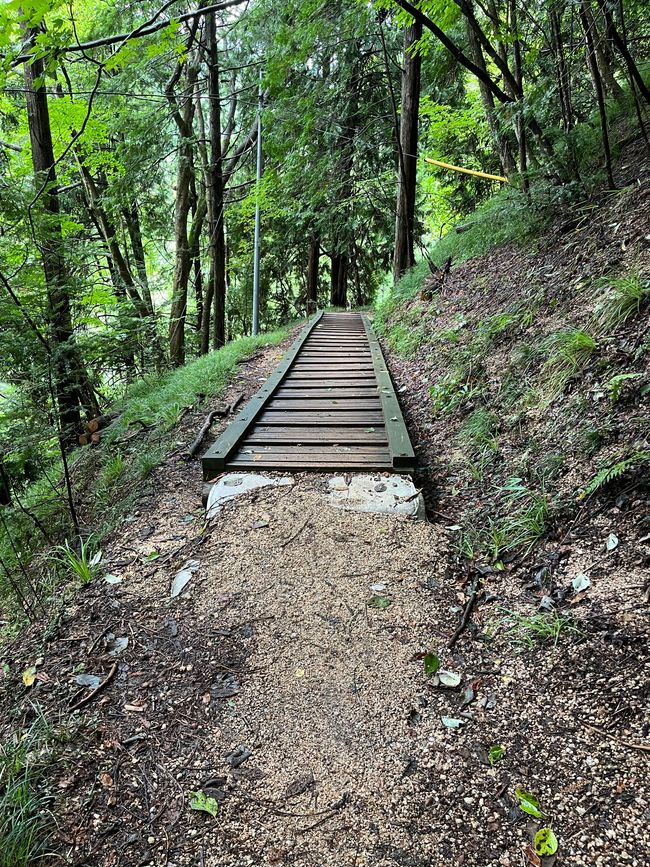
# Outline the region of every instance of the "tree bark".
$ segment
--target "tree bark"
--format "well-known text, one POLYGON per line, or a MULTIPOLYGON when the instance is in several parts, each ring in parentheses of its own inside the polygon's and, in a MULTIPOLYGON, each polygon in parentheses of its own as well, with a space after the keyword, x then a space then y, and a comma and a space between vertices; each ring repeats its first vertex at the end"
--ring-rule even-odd
MULTIPOLYGON (((516 171, 516 167, 509 138, 500 128, 496 114, 493 94, 483 81, 479 79, 479 88, 483 106, 491 136, 496 146, 502 170, 509 179, 516 171)), ((485 70, 487 76, 487 68, 482 49, 469 22, 465 19, 468 48, 473 61, 477 66, 485 70)))
POLYGON ((131 242, 132 250, 142 294, 142 298, 150 313, 153 314, 153 304, 150 292, 146 267, 146 260, 142 238, 142 235, 137 202, 133 201, 130 207, 123 208, 123 215, 127 228, 131 242))
POLYGON ((393 278, 395 283, 403 273, 415 264, 414 247, 416 186, 417 176, 418 122, 421 72, 421 57, 419 53, 413 54, 412 47, 422 38, 422 23, 415 22, 405 30, 399 133, 399 174, 398 181, 393 268, 393 278))
POLYGON ((319 261, 320 255, 320 240, 318 235, 313 235, 310 241, 307 268, 306 282, 307 286, 306 294, 307 296, 307 315, 311 314, 316 311, 318 303, 319 261))
POLYGON ((40 227, 38 243, 41 255, 47 294, 49 338, 53 368, 53 383, 58 411, 62 447, 67 449, 74 445, 81 421, 80 408, 90 415, 98 412, 97 402, 74 337, 70 300, 67 289, 68 277, 63 250, 63 240, 60 222, 60 207, 47 96, 44 84, 44 69, 42 60, 36 59, 30 64, 25 64, 24 71, 28 123, 31 145, 32 162, 36 183, 43 186, 40 202, 47 217, 47 225, 40 227))
POLYGON ((588 0, 581 0, 580 10, 580 16, 585 37, 587 58, 597 99, 601 126, 602 138, 608 182, 611 189, 615 188, 613 176, 611 155, 604 89, 596 56, 596 52, 588 14, 587 13, 588 0))
POLYGON ((210 286, 214 311, 212 338, 212 348, 216 349, 224 345, 226 340, 225 319, 226 291, 226 247, 225 240, 223 163, 221 143, 221 120, 218 46, 215 15, 211 14, 206 17, 205 37, 207 42, 208 62, 209 126, 210 143, 209 188, 209 212, 210 286))

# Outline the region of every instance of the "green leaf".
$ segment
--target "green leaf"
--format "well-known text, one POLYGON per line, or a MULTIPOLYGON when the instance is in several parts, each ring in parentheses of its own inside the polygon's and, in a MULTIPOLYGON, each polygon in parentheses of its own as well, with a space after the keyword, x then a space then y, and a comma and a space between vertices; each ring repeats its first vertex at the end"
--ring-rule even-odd
POLYGON ((190 793, 190 806, 193 810, 206 812, 210 814, 211 816, 216 817, 219 809, 219 803, 215 798, 208 796, 202 791, 195 791, 190 793))
POLYGON ((491 766, 494 766, 494 764, 502 759, 506 751, 504 747, 500 745, 494 745, 489 748, 488 753, 488 760, 491 766))
POLYGON ((556 836, 551 828, 540 828, 535 835, 533 845, 536 853, 543 856, 548 855, 554 855, 558 849, 558 841, 556 836))
POLYGON ((375 608, 375 609, 384 610, 388 608, 392 605, 392 600, 388 598, 383 596, 375 595, 370 598, 367 603, 368 607, 375 608))
POLYGON ((542 813, 539 802, 533 795, 519 788, 517 788, 515 792, 519 808, 524 812, 536 818, 542 818, 542 813))
POLYGON ((428 676, 432 675, 436 673, 440 667, 440 659, 434 654, 430 652, 430 653, 425 654, 423 662, 424 666, 424 671, 428 676))

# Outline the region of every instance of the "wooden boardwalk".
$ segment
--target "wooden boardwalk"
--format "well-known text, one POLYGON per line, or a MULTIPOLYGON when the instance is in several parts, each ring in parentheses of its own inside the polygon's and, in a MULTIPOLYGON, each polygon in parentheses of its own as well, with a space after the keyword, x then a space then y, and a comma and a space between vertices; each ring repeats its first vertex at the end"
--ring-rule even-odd
POLYGON ((410 472, 414 467, 414 455, 394 390, 378 343, 366 315, 354 313, 319 313, 305 326, 272 375, 203 457, 204 479, 209 480, 223 470, 262 470, 361 471, 388 470, 410 472))

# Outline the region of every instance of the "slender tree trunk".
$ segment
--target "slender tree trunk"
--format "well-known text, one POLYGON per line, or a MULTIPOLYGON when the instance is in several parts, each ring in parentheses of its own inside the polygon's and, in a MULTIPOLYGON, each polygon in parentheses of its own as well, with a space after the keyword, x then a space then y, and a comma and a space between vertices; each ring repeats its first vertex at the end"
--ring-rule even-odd
POLYGON ((619 14, 621 25, 621 32, 617 29, 611 12, 607 4, 607 0, 598 0, 598 4, 604 16, 611 40, 625 60, 629 75, 646 101, 650 104, 650 90, 646 84, 628 48, 627 39, 625 28, 624 10, 622 0, 619 3, 619 14))
POLYGON ((399 168, 393 265, 393 276, 395 283, 403 273, 414 265, 415 202, 416 196, 419 105, 421 70, 421 54, 413 54, 412 47, 422 38, 422 24, 416 21, 405 30, 404 45, 399 136, 399 168))
POLYGON ((219 60, 215 13, 207 15, 205 33, 208 55, 208 81, 210 129, 210 155, 209 176, 210 202, 211 210, 209 214, 210 244, 210 282, 214 313, 212 340, 213 350, 225 345, 226 333, 225 325, 226 285, 226 247, 225 243, 223 163, 221 145, 221 126, 219 60))
POLYGON ((130 207, 123 208, 123 215, 129 235, 143 300, 151 315, 154 313, 153 304, 150 292, 146 267, 146 260, 142 238, 142 235, 137 202, 134 201, 130 207))
MULTIPOLYGON (((516 167, 509 138, 501 129, 496 115, 494 99, 492 93, 482 80, 479 80, 479 88, 483 106, 491 136, 497 149, 502 170, 509 179, 516 171, 516 167)), ((475 64, 487 72, 484 55, 473 30, 466 18, 466 32, 470 56, 475 64)))
POLYGON ((38 59, 24 66, 27 112, 34 176, 39 189, 44 185, 39 202, 47 218, 47 224, 39 228, 38 242, 41 255, 47 293, 49 334, 53 369, 54 388, 60 425, 62 446, 67 448, 75 444, 81 420, 80 407, 89 415, 99 411, 96 399, 74 338, 70 301, 68 293, 68 276, 64 257, 60 218, 60 207, 47 96, 45 87, 43 62, 38 59))
POLYGON ((562 18, 560 12, 551 9, 549 13, 551 28, 551 48, 555 57, 555 64, 558 82, 558 91, 564 128, 567 132, 573 127, 573 112, 570 88, 570 79, 567 66, 562 35, 562 18))
POLYGON ((588 4, 588 0, 581 0, 580 15, 586 42, 586 51, 594 88, 597 98, 601 127, 603 146, 608 182, 611 189, 615 188, 613 176, 610 144, 604 90, 596 57, 596 53, 588 15, 586 11, 588 4))
POLYGON ((319 261, 320 255, 320 240, 318 235, 314 235, 310 240, 307 269, 306 281, 307 311, 308 315, 316 311, 318 303, 319 261))
POLYGON ((590 3, 583 3, 581 7, 583 16, 589 27, 595 59, 597 64, 604 91, 609 94, 618 101, 624 98, 624 91, 615 78, 610 61, 611 53, 605 37, 599 30, 590 3))
POLYGON ((519 169, 523 189, 528 193, 529 185, 526 174, 527 170, 527 140, 524 113, 523 79, 522 75, 521 44, 518 29, 517 0, 510 0, 510 24, 513 36, 513 70, 518 96, 519 94, 516 120, 519 151, 519 169))

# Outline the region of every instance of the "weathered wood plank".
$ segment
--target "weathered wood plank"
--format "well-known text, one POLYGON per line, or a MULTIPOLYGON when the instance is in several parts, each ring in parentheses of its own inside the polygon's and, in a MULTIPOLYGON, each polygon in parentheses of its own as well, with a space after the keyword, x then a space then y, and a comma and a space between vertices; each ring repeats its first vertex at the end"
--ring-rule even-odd
POLYGON ((277 386, 283 379, 300 350, 305 340, 321 319, 323 312, 319 311, 303 328, 275 370, 267 380, 263 387, 257 392, 228 426, 219 438, 205 454, 202 461, 204 478, 208 478, 214 471, 223 469, 225 462, 230 454, 235 448, 238 441, 253 423, 277 386))
POLYGON ((395 468, 414 470, 415 462, 415 456, 398 401, 379 343, 371 328, 368 318, 364 313, 362 317, 373 358, 375 373, 379 387, 379 393, 382 404, 392 461, 395 468))

